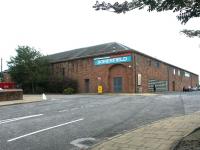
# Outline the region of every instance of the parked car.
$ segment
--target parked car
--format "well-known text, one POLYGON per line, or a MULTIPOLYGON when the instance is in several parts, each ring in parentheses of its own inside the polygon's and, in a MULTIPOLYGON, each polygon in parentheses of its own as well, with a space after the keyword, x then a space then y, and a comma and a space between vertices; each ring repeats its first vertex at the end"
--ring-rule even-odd
POLYGON ((200 86, 198 86, 197 90, 200 91, 200 86))
POLYGON ((183 92, 197 91, 200 91, 200 86, 194 87, 189 86, 187 87, 184 86, 183 88, 183 92))
POLYGON ((188 92, 192 91, 191 87, 190 86, 186 87, 184 85, 183 90, 183 92, 188 92))
POLYGON ((198 87, 192 87, 191 90, 193 91, 197 91, 198 89, 198 87))

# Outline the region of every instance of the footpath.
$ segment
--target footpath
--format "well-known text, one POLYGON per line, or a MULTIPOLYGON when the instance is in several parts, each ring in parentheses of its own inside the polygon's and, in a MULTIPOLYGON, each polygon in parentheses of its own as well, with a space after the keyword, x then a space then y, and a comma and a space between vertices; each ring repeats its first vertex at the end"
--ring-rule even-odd
POLYGON ((180 141, 181 139, 189 134, 197 128, 200 127, 200 112, 198 112, 191 114, 177 117, 173 117, 157 121, 152 123, 124 133, 108 139, 97 144, 92 147, 91 150, 172 150, 176 143, 180 141))
POLYGON ((0 102, 0 106, 13 105, 17 104, 30 103, 35 102, 42 101, 42 95, 23 95, 23 100, 18 100, 6 101, 2 101, 0 102))

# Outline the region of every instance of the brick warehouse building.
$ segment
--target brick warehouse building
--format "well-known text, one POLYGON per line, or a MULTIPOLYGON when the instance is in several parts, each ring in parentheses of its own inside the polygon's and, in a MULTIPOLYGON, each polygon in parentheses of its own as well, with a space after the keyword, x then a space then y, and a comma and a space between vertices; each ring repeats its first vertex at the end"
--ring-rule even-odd
POLYGON ((97 91, 98 85, 102 85, 103 89, 103 92, 122 92, 126 93, 145 92, 153 92, 156 87, 156 92, 173 91, 182 91, 184 87, 195 87, 199 82, 198 75, 186 70, 180 68, 157 59, 137 51, 118 43, 114 42, 83 48, 77 49, 69 51, 53 54, 48 56, 51 64, 52 76, 61 79, 67 77, 76 80, 78 83, 78 91, 81 93, 96 93, 97 91))

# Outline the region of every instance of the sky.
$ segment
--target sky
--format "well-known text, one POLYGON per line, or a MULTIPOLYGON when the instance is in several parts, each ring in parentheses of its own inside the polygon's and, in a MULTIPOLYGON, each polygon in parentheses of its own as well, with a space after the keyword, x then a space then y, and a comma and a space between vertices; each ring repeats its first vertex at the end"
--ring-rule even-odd
MULTIPOLYGON (((168 11, 159 13, 155 12, 148 12, 145 10, 136 10, 128 12, 124 14, 116 14, 112 12, 104 11, 96 11, 91 7, 95 4, 96 0, 16 0, 0 0, 0 57, 3 58, 3 70, 7 69, 7 65, 6 62, 9 61, 10 57, 16 55, 15 50, 18 45, 27 45, 35 48, 45 55, 94 45, 112 42, 117 42, 125 45, 131 48, 164 61, 200 75, 200 38, 189 38, 179 32, 185 29, 200 29, 200 18, 191 19, 186 25, 182 25, 176 18, 176 14, 168 11)), ((116 0, 104 0, 113 4, 116 0)), ((123 0, 118 0, 118 2, 123 2, 123 0)))

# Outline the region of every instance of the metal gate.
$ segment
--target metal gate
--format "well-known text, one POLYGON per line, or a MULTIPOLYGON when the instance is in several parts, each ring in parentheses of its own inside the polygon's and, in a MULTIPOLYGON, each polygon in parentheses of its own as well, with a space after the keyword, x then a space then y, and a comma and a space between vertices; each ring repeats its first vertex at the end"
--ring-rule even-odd
POLYGON ((148 88, 149 92, 154 92, 154 86, 155 84, 156 92, 163 92, 168 91, 168 82, 165 80, 149 80, 148 83, 148 88))

